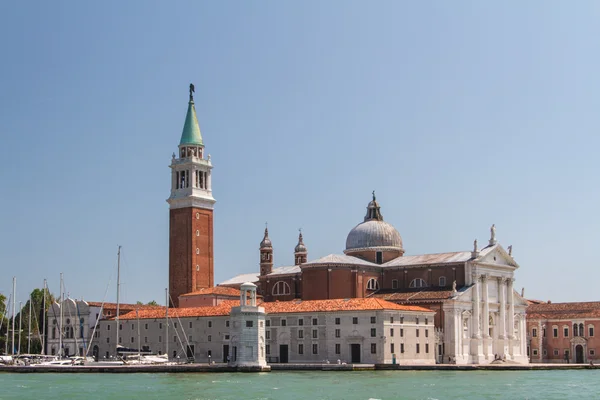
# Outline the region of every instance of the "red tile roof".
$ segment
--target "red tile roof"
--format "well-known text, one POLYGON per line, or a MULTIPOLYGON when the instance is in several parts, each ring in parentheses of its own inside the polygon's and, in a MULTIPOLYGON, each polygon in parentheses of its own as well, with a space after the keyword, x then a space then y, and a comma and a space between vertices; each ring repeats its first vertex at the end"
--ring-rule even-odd
POLYGON ((373 297, 389 301, 408 303, 438 302, 451 298, 453 294, 452 290, 440 291, 423 290, 425 291, 413 292, 399 292, 377 293, 372 296, 373 297))
POLYGON ((197 291, 184 294, 179 297, 193 296, 200 295, 216 295, 229 296, 233 296, 240 297, 240 290, 234 288, 222 286, 217 286, 210 288, 205 288, 197 291))
MULTIPOLYGON (((259 306, 264 307, 267 314, 291 313, 326 312, 355 311, 384 310, 396 310, 400 311, 433 313, 433 311, 423 307, 402 305, 375 298, 358 298, 354 299, 342 299, 320 300, 305 301, 299 300, 280 302, 274 302, 260 303, 259 306)), ((233 301, 224 301, 220 304, 216 306, 180 308, 170 308, 168 312, 170 317, 193 317, 226 316, 230 314, 231 308, 240 304, 237 300, 233 301)), ((146 309, 138 311, 139 316, 133 311, 120 316, 120 320, 149 319, 165 318, 165 311, 164 309, 146 309)))
POLYGON ((571 303, 552 303, 532 304, 527 307, 527 319, 567 319, 590 318, 600 318, 600 302, 575 302, 571 303))
MULTIPOLYGON (((131 304, 130 304, 121 303, 119 306, 120 310, 133 310, 137 309, 141 310, 150 309, 164 309, 164 306, 156 305, 131 304)), ((109 309, 112 310, 116 310, 118 304, 105 302, 103 308, 105 310, 109 309)), ((101 307, 103 302, 96 302, 86 301, 87 305, 91 307, 101 307)))

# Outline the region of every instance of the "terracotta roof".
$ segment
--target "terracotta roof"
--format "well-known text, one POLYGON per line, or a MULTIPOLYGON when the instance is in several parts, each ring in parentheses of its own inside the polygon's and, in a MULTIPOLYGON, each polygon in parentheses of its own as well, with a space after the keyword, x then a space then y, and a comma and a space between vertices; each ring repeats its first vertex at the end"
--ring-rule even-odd
POLYGON ((453 293, 451 290, 437 291, 430 291, 408 292, 392 292, 384 293, 380 292, 373 294, 372 298, 373 297, 389 301, 400 302, 430 302, 441 301, 446 300, 452 297, 453 293))
POLYGON ((218 286, 210 288, 206 288, 193 292, 184 294, 179 297, 193 296, 200 295, 215 295, 232 296, 239 297, 241 292, 237 289, 229 287, 221 286, 218 286))
POLYGON ((271 302, 260 304, 268 314, 287 313, 329 312, 348 311, 385 310, 415 311, 418 312, 433 312, 430 310, 422 307, 401 305, 376 298, 354 298, 350 299, 337 299, 304 301, 300 300, 281 302, 271 302))
POLYGON ((527 311, 527 319, 567 319, 590 318, 600 318, 600 302, 574 302, 572 303, 553 303, 533 304, 528 306, 527 311))
MULTIPOLYGON (((138 310, 147 309, 164 309, 164 306, 157 305, 153 305, 135 304, 120 303, 119 306, 120 310, 133 310, 140 309, 138 310)), ((103 308, 106 309, 116 310, 118 304, 105 302, 103 308)), ((91 307, 101 307, 103 302, 96 302, 86 301, 87 305, 91 307)))
MULTIPOLYGON (((265 308, 266 314, 293 313, 326 312, 355 311, 382 310, 391 310, 421 312, 433 313, 433 311, 422 307, 401 305, 375 298, 357 298, 355 299, 346 299, 314 300, 308 301, 296 300, 292 301, 259 303, 260 306, 265 308)), ((181 308, 169 308, 169 316, 174 317, 197 317, 220 316, 228 316, 233 306, 239 306, 239 301, 224 301, 220 304, 216 306, 181 308)), ((159 309, 153 310, 148 309, 137 312, 133 311, 120 316, 120 320, 150 319, 165 318, 165 309, 159 309)))

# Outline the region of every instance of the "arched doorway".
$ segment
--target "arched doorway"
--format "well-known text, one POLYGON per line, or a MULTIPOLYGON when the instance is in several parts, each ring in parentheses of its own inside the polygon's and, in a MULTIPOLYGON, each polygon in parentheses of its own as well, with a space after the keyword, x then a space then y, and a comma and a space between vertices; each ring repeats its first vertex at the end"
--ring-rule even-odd
POLYGON ((576 345, 575 350, 575 362, 578 363, 584 363, 584 349, 582 345, 576 345))

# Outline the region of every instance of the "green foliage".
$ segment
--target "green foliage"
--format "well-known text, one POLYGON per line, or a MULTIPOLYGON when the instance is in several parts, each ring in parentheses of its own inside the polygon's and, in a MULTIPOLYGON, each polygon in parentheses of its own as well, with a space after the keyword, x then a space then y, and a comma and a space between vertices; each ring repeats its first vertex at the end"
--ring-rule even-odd
POLYGON ((154 300, 153 300, 149 302, 148 301, 147 305, 158 306, 158 303, 154 300))

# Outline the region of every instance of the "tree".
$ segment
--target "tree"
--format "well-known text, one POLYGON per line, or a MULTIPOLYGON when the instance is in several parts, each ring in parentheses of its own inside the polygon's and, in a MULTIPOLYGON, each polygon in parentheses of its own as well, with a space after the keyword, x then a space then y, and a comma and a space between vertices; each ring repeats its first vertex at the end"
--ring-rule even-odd
POLYGON ((147 305, 156 306, 158 306, 158 303, 154 300, 153 300, 149 302, 148 301, 147 305))
POLYGON ((5 347, 6 335, 8 331, 8 323, 9 321, 6 314, 6 308, 7 310, 6 301, 6 296, 0 293, 0 354, 4 354, 5 347))
POLYGON ((47 312, 52 303, 55 301, 55 297, 46 289, 46 295, 44 300, 44 289, 35 288, 31 293, 28 300, 15 316, 15 329, 17 333, 15 336, 15 346, 18 346, 20 333, 20 354, 28 353, 28 349, 31 353, 40 353, 42 349, 42 339, 45 335, 44 328, 44 317, 46 320, 46 330, 48 326, 47 312), (29 313, 30 301, 32 310, 31 317, 31 332, 29 332, 29 313), (28 348, 28 335, 31 334, 31 347, 28 348), (18 326, 20 321, 23 326, 18 326))

